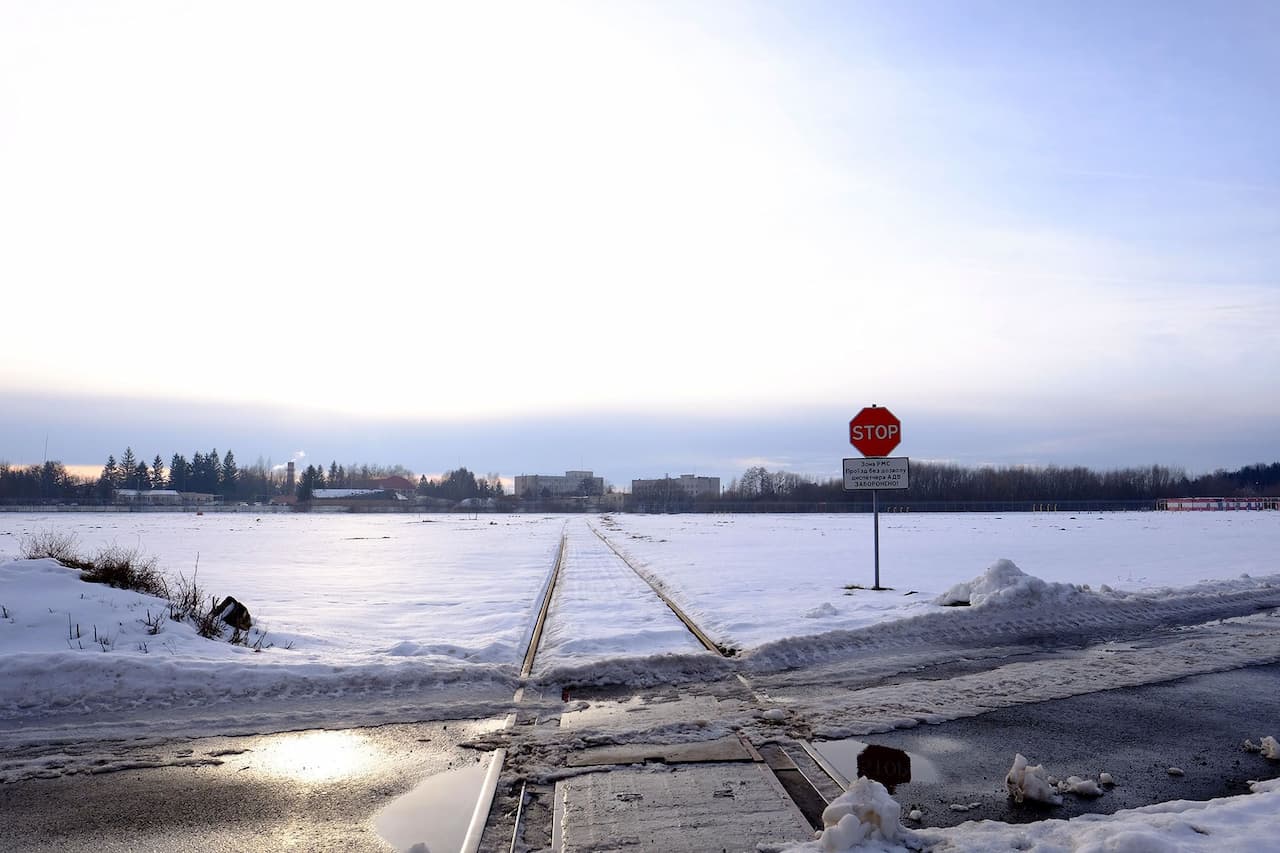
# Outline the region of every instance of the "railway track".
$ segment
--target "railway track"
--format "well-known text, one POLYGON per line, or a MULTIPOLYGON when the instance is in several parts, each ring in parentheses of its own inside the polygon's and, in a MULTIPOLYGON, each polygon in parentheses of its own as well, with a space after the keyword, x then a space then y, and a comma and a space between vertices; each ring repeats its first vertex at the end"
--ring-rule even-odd
POLYGON ((685 641, 675 635, 690 637, 703 649, 722 658, 733 657, 737 651, 730 646, 717 642, 672 599, 657 580, 634 564, 599 530, 585 521, 572 527, 566 525, 548 581, 544 586, 521 669, 521 678, 530 679, 541 654, 563 651, 581 643, 603 642, 626 643, 628 629, 634 630, 638 643, 665 643, 656 651, 685 651, 685 641), (608 636, 599 637, 581 633, 596 630, 577 617, 593 610, 605 610, 612 607, 620 611, 607 627, 608 636), (652 608, 645 604, 645 598, 652 598, 652 608), (551 650, 547 649, 547 638, 552 637, 551 650), (588 531, 599 545, 586 538, 588 531), (624 598, 626 607, 617 607, 624 598))
MULTIPOLYGON (((548 626, 556 614, 553 605, 561 592, 561 619, 565 618, 573 608, 561 585, 567 574, 574 574, 574 567, 583 569, 573 582, 589 588, 577 591, 588 601, 601 591, 591 589, 581 576, 595 574, 607 575, 620 565, 628 576, 640 579, 645 594, 651 594, 659 605, 675 617, 679 625, 706 651, 721 657, 731 657, 736 653, 733 648, 717 643, 663 590, 658 582, 636 566, 595 527, 583 522, 588 530, 607 548, 615 565, 602 564, 599 554, 575 541, 574 537, 585 538, 585 531, 571 531, 569 522, 562 531, 554 563, 543 588, 520 671, 522 681, 531 678, 545 638, 556 630, 548 631, 548 626)), ((496 778, 505 759, 505 750, 499 749, 491 757, 489 775, 494 783, 487 781, 476 809, 476 815, 487 815, 496 792, 496 778)), ((474 821, 462 853, 474 853, 478 850, 484 826, 482 819, 474 821)), ((515 814, 510 850, 516 850, 521 828, 523 808, 515 814)), ((514 702, 518 707, 523 701, 525 689, 523 685, 515 693, 514 702)), ((508 715, 506 728, 515 727, 517 712, 508 715)), ((523 807, 524 785, 518 800, 523 807)), ((563 643, 566 631, 561 629, 559 638, 563 643)), ((572 633, 572 627, 556 626, 572 633)), ((606 584, 605 591, 614 589, 606 584)))

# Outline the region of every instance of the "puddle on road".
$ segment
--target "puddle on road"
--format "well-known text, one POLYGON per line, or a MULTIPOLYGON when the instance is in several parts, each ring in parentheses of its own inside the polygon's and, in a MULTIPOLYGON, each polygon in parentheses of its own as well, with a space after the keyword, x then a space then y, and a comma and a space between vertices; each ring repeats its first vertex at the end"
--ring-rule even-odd
POLYGON ((884 783, 891 793, 897 785, 912 782, 935 784, 941 782, 941 775, 937 767, 928 759, 916 753, 910 753, 853 739, 813 742, 812 746, 829 764, 849 781, 863 776, 884 783))
POLYGON ((383 809, 375 818, 375 827, 380 837, 400 853, 453 853, 461 849, 474 811, 479 800, 490 763, 487 757, 472 765, 431 776, 383 809))

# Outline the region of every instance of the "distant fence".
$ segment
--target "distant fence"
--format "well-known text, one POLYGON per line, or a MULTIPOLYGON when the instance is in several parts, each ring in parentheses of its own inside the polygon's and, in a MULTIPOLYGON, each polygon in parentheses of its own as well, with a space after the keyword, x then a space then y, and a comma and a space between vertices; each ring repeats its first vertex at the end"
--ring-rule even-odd
MULTIPOLYGON (((1000 501, 905 501, 880 498, 878 507, 880 512, 970 513, 975 512, 1078 512, 1153 511, 1157 509, 1157 502, 1153 500, 1000 501)), ((870 498, 864 501, 807 502, 729 501, 721 500, 699 511, 715 513, 870 513, 874 510, 870 498)))
POLYGON ((211 513, 271 514, 290 511, 290 507, 273 505, 247 506, 214 504, 177 506, 121 504, 0 504, 0 512, 26 513, 30 514, 51 513, 186 513, 190 514, 211 513))
MULTIPOLYGON (((178 506, 115 504, 0 504, 0 512, 43 513, 67 512, 224 513, 272 514, 299 511, 322 513, 460 513, 465 514, 510 513, 585 514, 617 512, 664 514, 692 513, 697 514, 797 514, 872 513, 871 500, 812 502, 767 501, 736 501, 723 499, 700 502, 695 506, 647 507, 632 506, 626 508, 538 501, 504 501, 493 507, 442 507, 400 502, 374 501, 312 506, 213 504, 178 506)), ((906 501, 881 498, 878 509, 883 513, 1046 513, 1147 512, 1167 509, 1166 499, 1037 501, 906 501)), ((1280 510, 1280 498, 1263 498, 1250 501, 1250 505, 1230 508, 1280 510)))

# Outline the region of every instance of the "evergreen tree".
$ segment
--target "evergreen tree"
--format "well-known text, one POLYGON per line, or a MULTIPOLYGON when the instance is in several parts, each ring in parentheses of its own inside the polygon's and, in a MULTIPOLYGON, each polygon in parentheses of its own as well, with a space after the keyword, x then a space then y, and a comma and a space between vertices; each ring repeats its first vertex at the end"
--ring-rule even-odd
POLYGON ((203 453, 196 451, 193 455, 188 477, 188 488, 194 492, 208 492, 207 484, 208 470, 205 457, 203 453))
POLYGON ((127 447, 119 462, 121 487, 126 488, 139 488, 133 482, 138 462, 131 448, 127 447))
POLYGON ((336 460, 332 460, 329 468, 328 481, 331 487, 340 487, 338 466, 336 460))
POLYGON ((300 501, 309 501, 312 499, 314 490, 323 484, 318 482, 318 478, 322 476, 314 465, 308 465, 302 473, 297 485, 297 499, 300 501))
POLYGON ((113 454, 108 457, 100 479, 110 489, 118 488, 120 479, 119 468, 113 454))
POLYGON ((175 453, 171 459, 169 475, 169 484, 170 488, 180 491, 184 491, 188 490, 189 470, 190 466, 185 457, 179 454, 175 453))
POLYGON ((239 484, 240 473, 232 451, 228 450, 224 456, 221 469, 222 493, 227 496, 234 495, 239 484))
POLYGON ((222 477, 222 463, 216 447, 206 457, 206 463, 209 470, 208 477, 209 487, 207 491, 214 494, 220 493, 222 477))
POLYGON ((164 464, 161 456, 157 453, 153 460, 151 468, 151 486, 155 489, 163 489, 166 483, 165 470, 164 464))
POLYGON ((99 480, 97 492, 99 497, 104 500, 110 499, 114 489, 118 488, 119 476, 119 469, 113 454, 109 456, 99 480))
POLYGON ((141 491, 150 489, 151 480, 149 471, 145 462, 137 462, 133 473, 132 482, 137 484, 133 487, 141 491))

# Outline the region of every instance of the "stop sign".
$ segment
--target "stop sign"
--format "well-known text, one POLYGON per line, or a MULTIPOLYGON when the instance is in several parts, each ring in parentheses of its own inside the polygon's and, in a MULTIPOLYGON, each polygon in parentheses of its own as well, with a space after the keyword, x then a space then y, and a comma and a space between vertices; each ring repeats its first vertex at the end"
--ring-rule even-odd
POLYGON ((901 422, 888 409, 874 406, 863 408, 849 423, 850 433, 850 442, 859 452, 868 457, 879 457, 886 456, 896 448, 901 440, 901 422))

